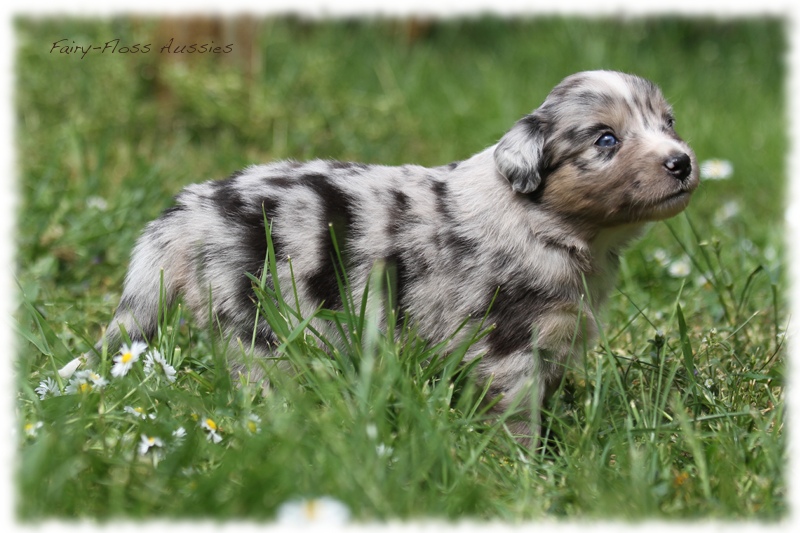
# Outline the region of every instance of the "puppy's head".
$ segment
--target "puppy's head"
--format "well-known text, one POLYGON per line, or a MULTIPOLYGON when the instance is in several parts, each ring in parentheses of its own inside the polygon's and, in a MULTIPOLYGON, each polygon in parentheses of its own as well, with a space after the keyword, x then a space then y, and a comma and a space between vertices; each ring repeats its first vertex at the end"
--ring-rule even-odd
POLYGON ((555 87, 540 107, 516 123, 495 147, 494 158, 498 170, 518 193, 529 193, 546 208, 563 215, 601 226, 606 226, 663 219, 675 215, 687 206, 691 195, 698 185, 697 164, 692 149, 675 133, 673 113, 657 86, 641 78, 612 71, 591 71, 572 75, 555 87))

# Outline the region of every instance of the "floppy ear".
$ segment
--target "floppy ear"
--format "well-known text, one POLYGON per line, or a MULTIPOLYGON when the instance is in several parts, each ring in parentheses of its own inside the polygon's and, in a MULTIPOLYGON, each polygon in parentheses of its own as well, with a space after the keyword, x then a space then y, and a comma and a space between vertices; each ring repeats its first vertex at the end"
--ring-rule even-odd
POLYGON ((541 169, 543 165, 543 156, 545 142, 544 125, 535 115, 531 114, 521 119, 501 138, 494 151, 494 157, 497 169, 510 183, 513 190, 522 193, 530 193, 535 191, 539 186, 542 180, 541 169))

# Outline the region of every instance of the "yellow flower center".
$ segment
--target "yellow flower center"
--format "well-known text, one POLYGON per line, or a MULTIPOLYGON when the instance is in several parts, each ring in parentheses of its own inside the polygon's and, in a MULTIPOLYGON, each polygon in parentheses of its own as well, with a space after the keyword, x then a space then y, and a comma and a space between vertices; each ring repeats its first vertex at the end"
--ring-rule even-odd
POLYGON ((206 420, 206 424, 207 426, 210 430, 215 431, 217 430, 217 426, 215 422, 212 419, 208 418, 206 420))
POLYGON ((248 421, 247 424, 247 426, 250 431, 250 432, 255 433, 257 429, 257 426, 255 422, 253 421, 248 421))
POLYGON ((304 508, 305 514, 307 519, 312 520, 316 519, 317 509, 317 501, 313 499, 306 502, 304 508))
POLYGON ((155 442, 155 437, 150 437, 147 439, 149 446, 153 446, 155 442))
POLYGON ((92 387, 89 383, 80 383, 77 388, 79 392, 84 393, 90 391, 92 387))
POLYGON ((130 352, 125 352, 122 354, 121 361, 124 364, 130 362, 134 355, 130 352))
POLYGON ((31 423, 27 423, 24 428, 26 432, 30 432, 33 428, 35 426, 31 423))

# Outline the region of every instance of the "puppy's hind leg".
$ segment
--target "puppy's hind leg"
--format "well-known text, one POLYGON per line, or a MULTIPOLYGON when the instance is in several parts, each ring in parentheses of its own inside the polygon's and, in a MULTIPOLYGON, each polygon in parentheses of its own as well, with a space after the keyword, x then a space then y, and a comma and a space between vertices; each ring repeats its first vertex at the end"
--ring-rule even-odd
POLYGON ((164 220, 170 215, 169 211, 160 218, 150 223, 134 248, 125 281, 120 303, 106 330, 104 337, 97 341, 93 349, 72 361, 59 373, 64 377, 69 377, 80 364, 94 365, 105 345, 110 353, 118 350, 123 340, 122 333, 123 329, 132 342, 146 342, 153 338, 158 330, 159 311, 172 305, 189 278, 191 270, 181 225, 167 224, 164 220))
POLYGON ((491 376, 491 384, 489 388, 489 397, 500 397, 499 401, 492 407, 490 413, 501 419, 505 419, 505 426, 521 445, 534 450, 538 444, 540 425, 541 407, 544 401, 547 387, 544 377, 540 375, 539 359, 529 351, 521 350, 493 360, 488 360, 483 373, 491 376))

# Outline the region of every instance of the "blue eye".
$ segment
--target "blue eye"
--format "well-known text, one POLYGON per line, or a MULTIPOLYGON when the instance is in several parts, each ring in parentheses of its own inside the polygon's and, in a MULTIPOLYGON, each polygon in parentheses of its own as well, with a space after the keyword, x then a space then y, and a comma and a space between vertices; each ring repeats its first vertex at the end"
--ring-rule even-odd
POLYGON ((612 147, 618 144, 618 140, 613 134, 609 133, 605 133, 596 141, 595 145, 606 148, 607 147, 612 147))

